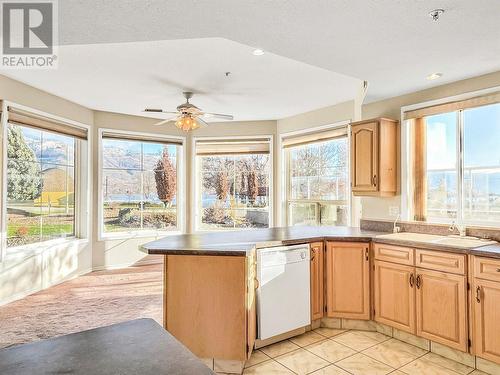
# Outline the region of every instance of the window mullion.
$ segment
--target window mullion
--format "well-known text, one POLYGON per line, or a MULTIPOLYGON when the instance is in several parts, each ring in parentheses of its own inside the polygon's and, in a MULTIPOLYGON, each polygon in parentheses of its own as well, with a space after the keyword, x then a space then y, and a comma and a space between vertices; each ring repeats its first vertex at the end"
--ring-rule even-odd
POLYGON ((464 222, 464 189, 464 159, 463 154, 464 136, 463 132, 464 128, 463 123, 463 110, 459 110, 457 118, 457 222, 462 223, 464 222))

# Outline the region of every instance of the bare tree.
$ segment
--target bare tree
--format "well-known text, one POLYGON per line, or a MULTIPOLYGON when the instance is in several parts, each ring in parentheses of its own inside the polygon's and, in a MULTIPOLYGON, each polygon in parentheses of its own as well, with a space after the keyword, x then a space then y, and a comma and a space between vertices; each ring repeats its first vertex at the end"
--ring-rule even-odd
POLYGON ((225 201, 229 193, 230 187, 227 173, 224 171, 218 171, 217 176, 214 181, 216 194, 217 194, 217 198, 222 201, 225 201))
POLYGON ((177 181, 176 176, 176 170, 171 160, 167 149, 164 149, 162 156, 158 161, 154 170, 157 191, 159 199, 168 207, 171 203, 175 196, 177 187, 176 184, 177 181))
POLYGON ((251 204, 254 204, 257 198, 258 194, 258 181, 256 173, 253 170, 249 172, 247 176, 248 180, 247 184, 249 200, 251 204))

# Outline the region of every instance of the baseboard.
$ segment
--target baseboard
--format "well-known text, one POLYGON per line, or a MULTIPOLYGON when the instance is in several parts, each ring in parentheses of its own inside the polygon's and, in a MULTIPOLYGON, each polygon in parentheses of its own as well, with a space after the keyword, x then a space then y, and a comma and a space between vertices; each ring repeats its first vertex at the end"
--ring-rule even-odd
POLYGON ((158 259, 150 259, 140 260, 135 262, 129 263, 131 262, 125 263, 115 264, 111 265, 95 266, 92 269, 92 271, 98 271, 113 270, 125 268, 135 266, 144 266, 149 265, 160 264, 164 263, 162 258, 158 259))

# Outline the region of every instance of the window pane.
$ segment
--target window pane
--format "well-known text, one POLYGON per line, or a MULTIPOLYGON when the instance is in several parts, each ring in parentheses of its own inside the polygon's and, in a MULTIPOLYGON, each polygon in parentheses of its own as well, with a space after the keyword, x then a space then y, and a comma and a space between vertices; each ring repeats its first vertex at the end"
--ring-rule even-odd
POLYGON ((320 220, 320 225, 325 226, 348 226, 348 214, 349 214, 347 205, 343 205, 327 204, 322 203, 320 206, 321 213, 320 220))
POLYGON ((467 110, 464 111, 464 183, 463 200, 464 220, 487 222, 500 221, 500 150, 499 146, 500 142, 500 104, 496 104, 467 110))
POLYGON ((265 227, 269 227, 269 182, 270 176, 269 155, 261 154, 252 154, 250 155, 218 156, 198 156, 198 165, 201 169, 199 176, 201 180, 199 203, 200 210, 198 227, 203 230, 265 227))
POLYGON ((75 176, 74 162, 75 146, 75 138, 55 134, 25 127, 9 125, 8 134, 7 170, 7 245, 10 247, 75 235, 75 198, 74 194, 75 176))
POLYGON ((457 218, 457 213, 458 202, 456 157, 457 147, 457 112, 452 112, 433 116, 425 117, 427 145, 427 212, 429 218, 457 218))
POLYGON ((114 232, 144 230, 177 230, 177 146, 159 143, 135 141, 112 139, 103 139, 103 162, 102 183, 104 232, 114 232))
POLYGON ((296 203, 294 202, 289 204, 289 225, 317 225, 319 221, 318 216, 317 203, 296 203))

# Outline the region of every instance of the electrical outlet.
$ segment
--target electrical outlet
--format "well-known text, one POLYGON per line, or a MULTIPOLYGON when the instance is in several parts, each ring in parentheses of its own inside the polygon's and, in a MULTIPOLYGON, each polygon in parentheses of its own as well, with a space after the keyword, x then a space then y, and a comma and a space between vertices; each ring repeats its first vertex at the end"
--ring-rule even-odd
POLYGON ((391 217, 395 217, 399 215, 399 207, 397 206, 390 206, 389 209, 389 214, 391 217))

